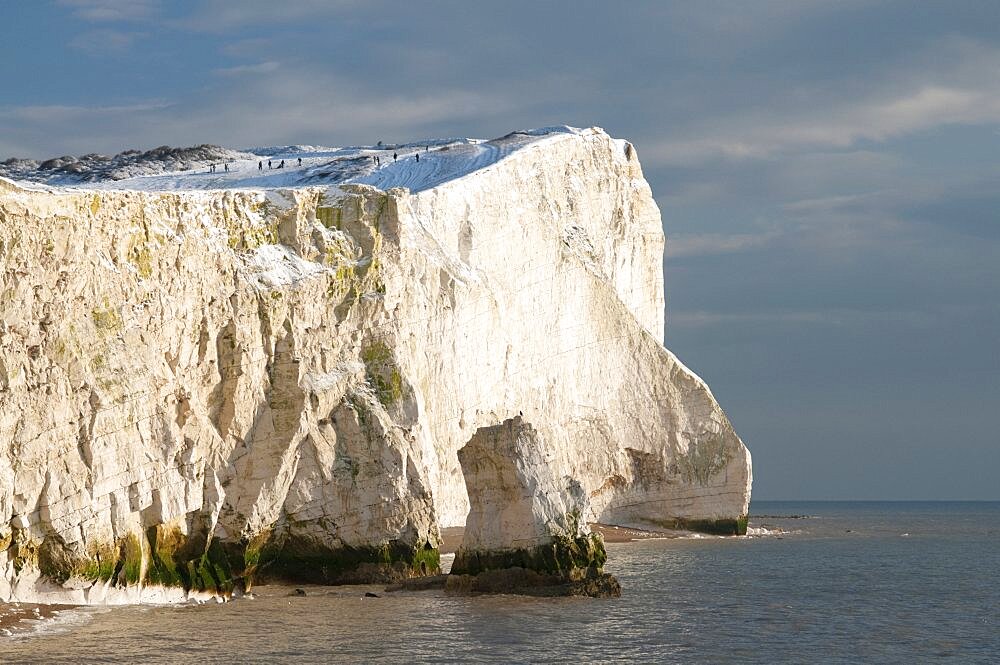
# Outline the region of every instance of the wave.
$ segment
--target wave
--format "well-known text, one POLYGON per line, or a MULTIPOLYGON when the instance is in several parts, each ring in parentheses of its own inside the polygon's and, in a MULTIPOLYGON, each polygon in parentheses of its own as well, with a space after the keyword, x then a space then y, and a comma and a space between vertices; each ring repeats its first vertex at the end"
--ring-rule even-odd
POLYGON ((759 537, 782 537, 786 535, 792 535, 802 533, 802 530, 787 530, 776 527, 761 526, 759 527, 748 527, 746 536, 750 538, 759 537))
POLYGON ((94 615, 110 611, 110 607, 45 605, 22 603, 12 603, 8 604, 0 604, 0 639, 24 639, 40 635, 66 632, 89 622, 94 615))

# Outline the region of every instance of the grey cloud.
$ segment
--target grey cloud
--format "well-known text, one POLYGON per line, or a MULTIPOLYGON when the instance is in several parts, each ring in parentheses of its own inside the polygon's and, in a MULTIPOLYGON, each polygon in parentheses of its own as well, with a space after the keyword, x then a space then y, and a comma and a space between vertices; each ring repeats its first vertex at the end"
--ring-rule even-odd
POLYGON ((0 121, 12 130, 9 135, 0 135, 0 155, 37 158, 45 158, 69 153, 78 154, 100 151, 113 154, 127 147, 139 147, 147 144, 148 139, 139 138, 140 132, 152 118, 160 117, 170 109, 170 104, 162 100, 148 100, 141 103, 103 106, 57 105, 39 105, 15 107, 0 107, 0 121), (87 127, 89 132, 68 139, 63 137, 53 146, 51 136, 55 128, 66 126, 87 127), (107 139, 116 135, 115 141, 107 139))
POLYGON ((145 34, 138 32, 128 32, 110 29, 97 29, 80 33, 69 42, 69 46, 89 54, 98 55, 110 53, 119 53, 127 50, 139 39, 145 34))
POLYGON ((292 24, 298 21, 335 16, 348 9, 364 6, 361 0, 297 0, 293 2, 274 2, 270 0, 241 0, 237 3, 226 0, 205 0, 189 15, 175 22, 175 26, 201 32, 222 33, 243 27, 259 25, 292 24))
POLYGON ((849 148, 865 141, 881 142, 914 133, 954 124, 1000 124, 1000 86, 993 72, 1000 66, 1000 48, 949 35, 900 61, 890 60, 874 67, 859 90, 854 83, 808 83, 770 98, 768 102, 727 112, 715 112, 693 124, 683 125, 664 140, 645 147, 644 151, 655 163, 689 166, 720 159, 735 160, 761 159, 789 152, 849 148))
POLYGON ((882 141, 910 133, 950 124, 983 124, 1000 122, 1000 86, 990 90, 926 85, 895 98, 866 100, 859 103, 850 102, 807 117, 774 117, 769 114, 760 114, 755 118, 720 122, 715 130, 706 127, 701 138, 668 140, 645 150, 656 162, 683 165, 719 158, 735 160, 764 158, 779 153, 795 150, 851 147, 863 140, 882 141))
POLYGON ((279 63, 272 61, 266 61, 254 64, 233 66, 232 67, 220 68, 213 70, 213 74, 224 76, 236 76, 271 73, 279 68, 279 63))
POLYGON ((1000 241, 1000 176, 967 185, 939 194, 934 200, 918 202, 904 210, 907 216, 915 220, 984 240, 1000 241))
POLYGON ((668 313, 668 324, 674 332, 678 326, 685 328, 701 328, 709 326, 744 326, 751 323, 766 323, 775 325, 790 324, 805 324, 835 328, 858 327, 889 322, 910 325, 926 325, 934 320, 934 315, 926 311, 912 310, 894 310, 886 309, 872 310, 831 307, 820 309, 781 310, 744 312, 728 312, 697 310, 668 313))
POLYGON ((666 250, 666 257, 671 258, 727 254, 755 249, 765 246, 773 237, 773 233, 766 232, 755 234, 674 234, 667 237, 666 250))
POLYGON ((87 21, 98 22, 141 21, 151 18, 158 12, 160 4, 157 0, 58 0, 59 5, 71 10, 74 16, 87 21))

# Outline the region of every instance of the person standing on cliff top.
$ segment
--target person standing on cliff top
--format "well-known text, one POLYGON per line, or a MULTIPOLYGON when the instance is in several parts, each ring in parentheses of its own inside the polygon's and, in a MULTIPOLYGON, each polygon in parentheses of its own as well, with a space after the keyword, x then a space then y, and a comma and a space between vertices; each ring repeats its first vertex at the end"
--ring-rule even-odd
POLYGON ((262 160, 258 162, 258 170, 261 171, 262 171, 262 160))
POLYGON ((417 152, 415 156, 416 158, 416 162, 419 162, 420 160, 419 152, 418 154, 417 152))
POLYGON ((393 157, 394 163, 397 160, 398 156, 399 155, 395 152, 393 153, 393 157))

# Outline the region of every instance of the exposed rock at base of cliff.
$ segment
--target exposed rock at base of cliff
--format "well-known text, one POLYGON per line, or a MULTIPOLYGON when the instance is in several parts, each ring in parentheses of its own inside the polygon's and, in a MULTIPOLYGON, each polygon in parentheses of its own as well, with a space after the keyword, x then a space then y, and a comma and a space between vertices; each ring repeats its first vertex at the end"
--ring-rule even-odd
POLYGON ((374 185, 339 183, 279 189, 152 190, 162 176, 100 184, 104 189, 54 189, 0 180, 0 599, 68 603, 161 602, 234 594, 257 579, 332 581, 399 578, 436 572, 440 528, 464 524, 471 505, 458 452, 477 431, 523 413, 544 442, 544 462, 554 478, 573 478, 589 501, 580 523, 731 525, 738 532, 749 503, 751 458, 706 385, 663 347, 662 231, 658 212, 632 146, 592 129, 523 133, 489 142, 445 146, 417 161, 365 168, 374 185), (469 171, 448 160, 477 159, 469 171))
POLYGON ((480 428, 458 453, 471 505, 462 544, 457 552, 446 586, 447 591, 461 593, 528 593, 534 595, 621 595, 618 582, 602 570, 607 557, 601 536, 592 533, 581 517, 588 509, 587 496, 578 482, 568 477, 557 478, 546 458, 546 446, 534 428, 518 416, 495 426, 480 428))

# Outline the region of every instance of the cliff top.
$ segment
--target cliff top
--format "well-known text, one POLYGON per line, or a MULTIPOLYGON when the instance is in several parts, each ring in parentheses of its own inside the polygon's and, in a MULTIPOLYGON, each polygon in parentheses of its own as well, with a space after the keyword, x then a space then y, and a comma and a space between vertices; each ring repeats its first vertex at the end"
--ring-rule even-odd
POLYGON ((60 188, 153 191, 281 188, 354 183, 372 185, 383 190, 403 186, 415 192, 429 189, 487 167, 529 145, 602 131, 596 128, 582 130, 564 126, 514 132, 492 140, 468 139, 438 139, 399 144, 334 148, 302 145, 235 150, 214 145, 179 148, 164 146, 147 151, 130 150, 111 157, 94 154, 77 157, 64 156, 40 162, 24 159, 9 159, 0 163, 0 176, 11 180, 60 188))

